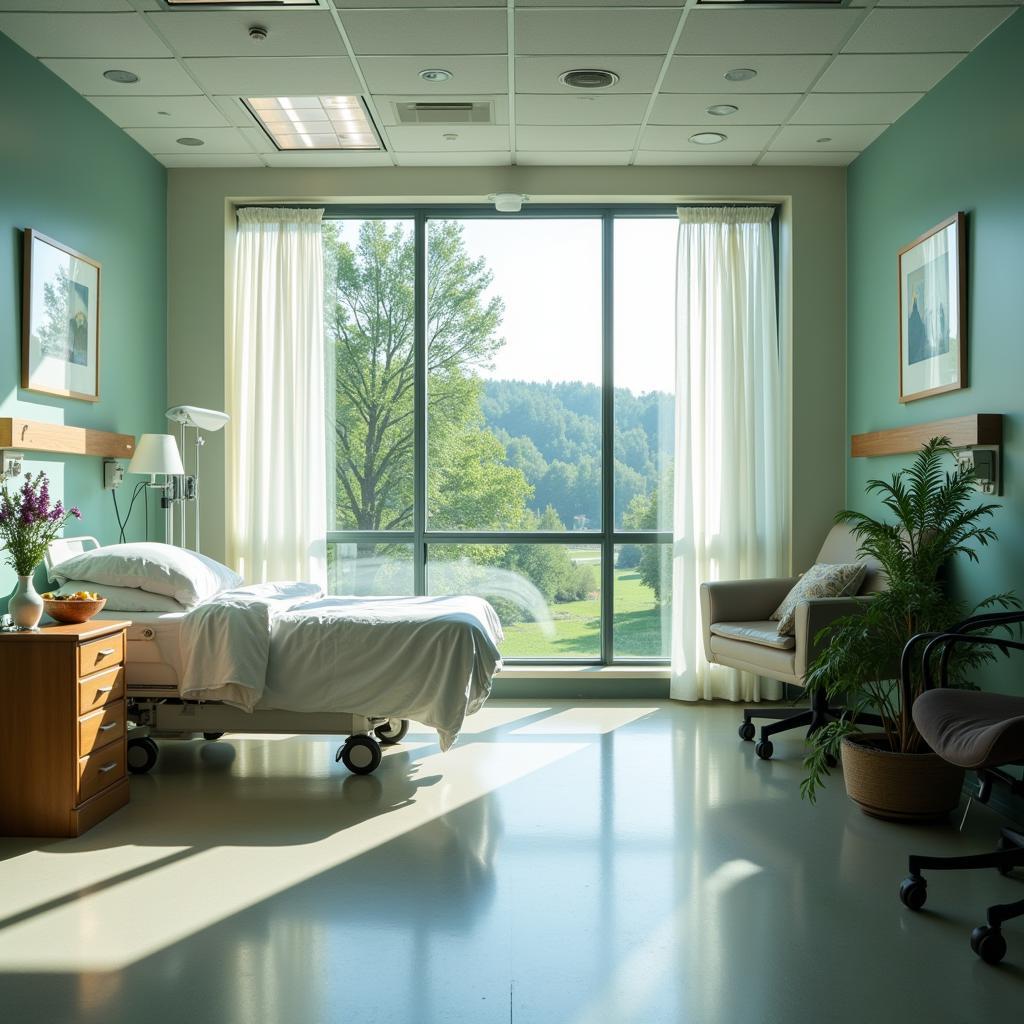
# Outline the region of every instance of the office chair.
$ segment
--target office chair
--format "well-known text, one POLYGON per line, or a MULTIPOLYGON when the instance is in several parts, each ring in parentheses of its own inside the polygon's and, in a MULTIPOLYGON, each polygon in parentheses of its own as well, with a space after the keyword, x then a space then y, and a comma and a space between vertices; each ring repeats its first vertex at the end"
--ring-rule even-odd
MULTIPOLYGON (((1008 655, 1011 650, 1024 650, 1024 643, 1003 636, 977 635, 978 630, 1024 623, 1024 612, 978 615, 961 623, 946 634, 921 634, 911 639, 903 653, 905 665, 915 647, 923 643, 923 691, 913 705, 912 714, 915 725, 932 750, 947 761, 978 773, 978 800, 987 803, 993 782, 1006 783, 1015 794, 1024 795, 1024 782, 1003 770, 1001 766, 1024 763, 1024 698, 971 690, 947 688, 949 661, 955 646, 969 644, 993 645, 1008 655), (938 688, 933 688, 933 658, 938 657, 938 688)), ((899 898, 909 910, 921 910, 927 898, 927 885, 922 870, 965 870, 979 868, 994 868, 1004 875, 1024 864, 1024 831, 1004 827, 995 852, 953 857, 909 856, 909 875, 900 883, 899 898)), ((971 948, 985 963, 998 964, 1008 950, 1001 926, 1008 920, 1024 915, 1024 898, 1015 902, 990 906, 987 910, 986 923, 973 929, 970 940, 971 948)))

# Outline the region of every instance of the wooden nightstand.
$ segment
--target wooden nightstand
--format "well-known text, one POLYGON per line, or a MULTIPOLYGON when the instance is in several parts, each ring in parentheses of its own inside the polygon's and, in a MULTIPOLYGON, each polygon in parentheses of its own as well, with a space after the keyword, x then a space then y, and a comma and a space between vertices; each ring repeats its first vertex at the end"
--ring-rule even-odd
POLYGON ((0 834, 23 836, 78 836, 128 802, 125 681, 124 666, 128 621, 96 620, 78 625, 49 625, 34 632, 0 633, 0 834))

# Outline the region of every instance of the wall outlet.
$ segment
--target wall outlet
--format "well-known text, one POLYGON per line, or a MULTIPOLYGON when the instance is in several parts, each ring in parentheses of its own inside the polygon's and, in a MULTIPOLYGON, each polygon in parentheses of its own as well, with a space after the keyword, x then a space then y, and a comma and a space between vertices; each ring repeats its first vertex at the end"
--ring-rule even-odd
POLYGON ((0 471, 0 477, 5 480, 22 475, 24 471, 24 455, 8 451, 4 451, 2 455, 2 471, 0 471))
POLYGON ((119 487, 123 481, 124 471, 124 467, 116 460, 108 459, 103 461, 103 470, 104 478, 103 487, 107 490, 113 490, 119 487))

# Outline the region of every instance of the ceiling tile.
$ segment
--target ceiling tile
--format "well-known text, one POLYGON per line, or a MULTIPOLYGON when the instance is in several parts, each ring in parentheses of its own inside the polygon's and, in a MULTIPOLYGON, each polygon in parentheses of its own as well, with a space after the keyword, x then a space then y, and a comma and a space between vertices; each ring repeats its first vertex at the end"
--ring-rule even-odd
POLYGON ((865 150, 889 125, 789 125, 782 128, 778 135, 772 142, 770 149, 778 151, 798 151, 811 152, 820 150, 841 151, 865 150), (827 142, 818 141, 827 138, 827 142))
POLYGON ((344 13, 349 11, 367 9, 384 9, 399 8, 406 9, 417 6, 456 8, 506 7, 506 0, 442 0, 377 0, 332 0, 334 7, 340 12, 344 13))
POLYGON ((682 54, 809 54, 834 52, 862 16, 862 12, 853 10, 804 10, 792 11, 727 8, 722 10, 692 11, 685 24, 676 52, 682 54))
POLYGON ((859 152, 819 151, 812 152, 792 152, 770 151, 764 154, 758 162, 758 166, 846 166, 859 156, 859 152))
POLYGON ((226 126, 230 123, 211 101, 203 96, 131 97, 100 96, 87 98, 108 117, 123 128, 147 127, 200 126, 226 126))
POLYGON ((534 10, 520 11, 516 16, 516 52, 520 54, 567 54, 581 52, 593 53, 606 51, 636 54, 665 54, 678 20, 678 13, 673 10, 534 10))
POLYGON ((800 99, 800 94, 751 94, 747 95, 725 94, 660 94, 655 102, 649 123, 663 125, 695 124, 702 123, 721 125, 725 131, 729 125, 777 125, 785 121, 800 99), (739 108, 735 113, 721 116, 707 114, 708 106, 728 104, 739 108))
POLYGON ((203 92, 174 59, 117 59, 48 59, 41 62, 80 93, 91 97, 104 95, 126 97, 173 95, 194 95, 203 92), (103 72, 113 66, 134 72, 140 77, 137 83, 126 85, 109 81, 103 77, 103 72))
POLYGON ((399 103, 408 103, 457 102, 489 102, 492 107, 493 123, 497 125, 508 125, 508 110, 507 97, 503 95, 493 95, 479 94, 459 96, 413 95, 398 95, 374 94, 373 99, 381 124, 390 125, 399 125, 403 123, 398 118, 395 105, 399 103))
POLYGON ((954 6, 960 7, 981 6, 995 7, 1000 6, 1016 7, 1022 4, 1024 0, 884 0, 879 6, 888 7, 931 7, 954 6))
POLYGON ((647 126, 641 140, 641 148, 647 150, 668 150, 686 152, 705 152, 712 150, 719 152, 760 150, 767 144, 777 126, 732 126, 727 128, 716 125, 699 124, 686 126, 647 126), (726 141, 711 146, 690 142, 688 138, 698 132, 718 131, 727 136, 726 141))
POLYGON ((236 56, 249 57, 324 56, 345 55, 345 49, 330 13, 314 11, 274 12, 228 12, 199 10, 190 12, 166 11, 152 15, 153 24, 180 56, 236 56), (257 22, 268 30, 268 37, 262 41, 251 40, 248 35, 249 27, 257 22))
POLYGON ((640 123, 650 98, 647 94, 566 95, 518 94, 516 98, 516 120, 519 125, 616 125, 640 123))
POLYGON ((163 154, 158 153, 154 155, 157 160, 169 168, 221 168, 264 167, 264 162, 262 158, 254 154, 210 154, 206 153, 190 154, 183 153, 163 154))
POLYGON ((361 167, 392 166, 392 160, 387 152, 351 152, 347 153, 337 152, 277 152, 268 154, 262 158, 271 167, 361 167))
POLYGON ((710 147, 717 151, 713 153, 692 151, 680 152, 649 150, 641 150, 637 153, 635 163, 639 165, 654 165, 687 166, 693 165, 708 166, 750 166, 757 160, 760 150, 741 152, 720 151, 718 147, 710 147))
POLYGON ((569 70, 581 68, 603 68, 613 71, 620 76, 615 85, 601 91, 602 96, 617 93, 648 93, 653 89, 664 59, 656 56, 617 55, 575 55, 571 56, 534 56, 516 57, 516 90, 522 93, 563 93, 579 95, 580 91, 564 85, 559 80, 559 76, 569 70))
POLYGON ((874 55, 842 54, 837 56, 814 87, 814 92, 924 92, 931 88, 959 63, 963 55, 953 54, 880 54, 874 55))
POLYGON ((128 0, 0 0, 0 11, 25 11, 30 9, 34 12, 132 12, 134 9, 128 0))
POLYGON ((632 150, 636 142, 638 129, 637 125, 621 126, 520 126, 516 130, 516 151, 615 151, 632 150))
POLYGON ((183 62, 210 94, 231 94, 247 96, 344 95, 358 94, 361 87, 350 60, 346 57, 310 57, 300 61, 289 58, 268 57, 264 58, 192 58, 183 62))
POLYGON ((393 154, 398 166, 442 166, 453 167, 476 166, 511 166, 511 151, 500 151, 476 153, 470 152, 437 153, 433 152, 413 152, 393 154))
POLYGON ((790 119, 791 124, 872 124, 893 123, 925 94, 911 91, 910 93, 861 93, 841 94, 813 93, 807 96, 790 119))
POLYGON ((418 126, 389 126, 388 133, 393 149, 398 152, 440 152, 509 150, 509 131, 507 126, 477 126, 471 125, 449 126, 418 126), (444 139, 445 134, 455 134, 455 139, 444 139))
POLYGON ((1013 8, 998 7, 990 8, 929 10, 925 9, 873 9, 843 49, 843 53, 885 53, 968 52, 1013 12, 1013 8))
POLYGON ((551 0, 516 0, 516 7, 524 9, 555 6, 562 7, 581 7, 596 8, 613 7, 620 8, 635 7, 658 8, 672 8, 678 13, 681 3, 677 0, 558 0, 557 4, 553 4, 551 0))
POLYGON ((524 166, 559 166, 563 167, 586 166, 622 166, 627 165, 631 155, 631 151, 592 151, 567 151, 563 152, 553 151, 551 152, 533 152, 517 153, 517 163, 524 166))
POLYGON ((672 58, 660 92, 677 93, 803 93, 829 61, 828 55, 757 56, 732 54, 720 56, 676 56, 672 58), (757 78, 744 82, 729 82, 724 77, 725 73, 734 68, 749 68, 757 71, 757 78))
POLYGON ((126 133, 145 148, 154 153, 187 153, 196 149, 222 154, 252 153, 253 149, 240 130, 232 127, 190 127, 186 128, 126 128, 126 133), (202 139, 206 144, 202 147, 189 147, 180 145, 176 140, 181 137, 192 137, 202 139))
POLYGON ((457 10, 434 9, 378 10, 345 12, 342 16, 343 23, 357 56, 431 53, 498 54, 507 53, 507 26, 505 10, 486 8, 469 13, 457 10))
POLYGON ((139 13, 54 13, 0 13, 0 30, 33 56, 57 58, 109 57, 113 54, 129 57, 168 57, 172 54, 139 13))
POLYGON ((441 55, 372 56, 359 58, 360 67, 372 93, 405 94, 427 92, 433 96, 463 95, 477 93, 491 94, 506 91, 508 83, 508 61, 504 56, 476 56, 445 53, 441 55), (425 83, 419 76, 419 71, 428 68, 442 68, 453 73, 452 81, 437 83, 425 83))

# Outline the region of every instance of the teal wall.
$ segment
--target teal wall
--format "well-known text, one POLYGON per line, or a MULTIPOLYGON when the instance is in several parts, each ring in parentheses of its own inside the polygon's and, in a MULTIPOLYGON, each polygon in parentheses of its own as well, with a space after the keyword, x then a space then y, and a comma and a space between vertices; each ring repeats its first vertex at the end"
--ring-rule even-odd
MULTIPOLYGON (((992 522, 1001 539, 996 548, 981 549, 979 567, 961 563, 954 572, 953 584, 960 595, 974 601, 987 594, 1013 589, 1024 597, 1024 212, 1024 12, 1017 12, 855 161, 848 172, 848 431, 852 434, 980 412, 1005 414, 1003 507, 992 522), (902 246, 959 209, 967 214, 968 334, 968 389, 903 404, 898 403, 896 253, 902 246)), ((849 459, 846 500, 855 508, 872 509, 863 492, 869 477, 888 476, 908 459, 849 459)))
MULTIPOLYGON (((0 384, 0 414, 135 434, 163 430, 166 392, 166 173, 163 167, 89 103, 29 55, 0 34, 0 384), (97 403, 52 398, 20 390, 22 232, 27 226, 38 230, 101 262, 101 400, 97 403)), ((33 472, 44 468, 67 503, 81 506, 84 521, 69 525, 68 533, 91 533, 106 542, 115 542, 117 529, 110 493, 103 491, 100 458, 47 455, 27 464, 33 472)), ((5 596, 13 589, 14 575, 6 566, 0 567, 0 613, 6 610, 5 596)), ((136 538, 142 534, 141 504, 136 509, 136 538)))

